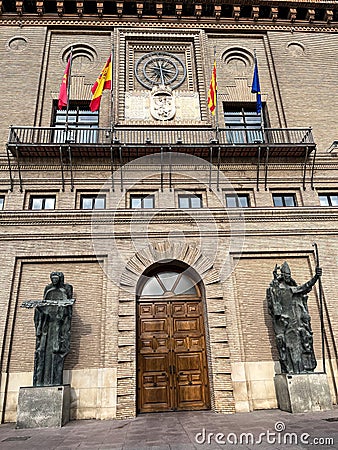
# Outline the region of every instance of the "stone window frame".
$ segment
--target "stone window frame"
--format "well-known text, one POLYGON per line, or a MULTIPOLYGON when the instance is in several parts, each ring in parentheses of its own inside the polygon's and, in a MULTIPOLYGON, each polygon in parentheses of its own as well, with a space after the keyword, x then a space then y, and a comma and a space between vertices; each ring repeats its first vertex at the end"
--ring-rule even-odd
POLYGON ((178 209, 201 209, 205 207, 205 203, 203 200, 203 194, 199 192, 181 192, 183 193, 178 193, 177 197, 178 209), (188 208, 181 207, 180 204, 180 199, 182 198, 187 198, 188 200, 189 205, 188 208), (191 199, 193 198, 199 198, 201 203, 200 202, 200 206, 196 207, 191 206, 191 199))
POLYGON ((291 208, 299 206, 299 202, 297 201, 297 197, 296 192, 292 191, 293 192, 281 192, 277 191, 272 193, 272 199, 273 207, 276 208, 280 208, 291 207, 291 208), (285 202, 285 198, 287 197, 292 197, 293 199, 294 204, 292 205, 286 205, 285 202), (275 197, 280 197, 282 200, 282 205, 275 205, 275 197))
POLYGON ((336 191, 320 191, 318 192, 318 196, 319 202, 321 207, 337 207, 338 205, 338 204, 336 205, 332 204, 332 200, 331 197, 337 196, 338 198, 338 190, 334 190, 336 191), (320 197, 326 197, 328 201, 328 205, 326 205, 322 204, 320 197))
POLYGON ((47 194, 31 193, 29 197, 28 209, 32 211, 55 211, 56 207, 56 194, 47 194), (41 199, 42 201, 42 207, 40 208, 33 208, 34 199, 35 200, 39 200, 41 199), (54 201, 54 207, 52 208, 47 208, 45 207, 46 203, 46 200, 50 200, 48 199, 53 199, 54 201))
POLYGON ((84 211, 89 210, 87 211, 96 210, 105 210, 107 205, 107 202, 106 195, 101 193, 80 193, 79 196, 79 208, 84 211), (90 208, 84 208, 83 205, 83 200, 86 199, 90 199, 94 202, 92 202, 92 207, 90 208), (97 199, 103 199, 104 201, 104 206, 103 208, 99 208, 95 207, 95 203, 97 199))
POLYGON ((134 189, 126 192, 125 201, 125 208, 127 209, 140 210, 138 209, 147 210, 151 210, 156 208, 159 202, 158 193, 158 191, 154 189, 134 189), (153 196, 154 200, 154 204, 153 208, 132 208, 131 203, 131 198, 134 196, 144 196, 144 198, 149 196, 153 196))
POLYGON ((254 206, 253 197, 252 193, 248 191, 236 191, 234 192, 224 192, 225 203, 225 207, 233 209, 234 208, 250 208, 254 206), (229 206, 227 200, 230 197, 235 198, 236 204, 236 206, 229 206), (239 198, 244 196, 247 200, 247 206, 242 206, 240 203, 239 198))
POLYGON ((50 209, 46 211, 52 211, 58 209, 58 203, 59 199, 58 197, 60 190, 58 189, 37 189, 35 190, 26 190, 25 192, 23 206, 23 210, 38 211, 40 210, 32 210, 31 207, 31 198, 36 197, 55 197, 55 201, 54 210, 50 209))

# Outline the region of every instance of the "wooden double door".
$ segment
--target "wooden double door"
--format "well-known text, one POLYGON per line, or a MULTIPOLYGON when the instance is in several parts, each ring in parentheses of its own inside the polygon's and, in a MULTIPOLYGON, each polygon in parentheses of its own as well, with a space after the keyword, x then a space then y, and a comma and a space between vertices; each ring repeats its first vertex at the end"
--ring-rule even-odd
POLYGON ((151 412, 181 410, 210 409, 210 399, 202 303, 201 300, 167 300, 139 301, 137 306, 138 310, 138 356, 137 360, 138 374, 138 412, 151 412))

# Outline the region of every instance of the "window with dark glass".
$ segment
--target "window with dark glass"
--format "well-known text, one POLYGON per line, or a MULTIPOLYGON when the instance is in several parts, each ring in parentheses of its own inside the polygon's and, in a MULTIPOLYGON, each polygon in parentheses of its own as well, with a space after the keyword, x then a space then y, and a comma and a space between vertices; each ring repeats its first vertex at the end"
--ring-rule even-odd
POLYGON ((296 206, 295 194, 273 194, 273 202, 275 207, 291 207, 296 206))
POLYGON ((256 113, 256 104, 237 105, 232 103, 224 103, 224 117, 226 132, 226 136, 228 143, 240 144, 245 143, 260 143, 264 142, 264 137, 262 129, 262 115, 256 113))
POLYGON ((154 195, 148 194, 131 194, 130 197, 130 208, 150 209, 155 207, 155 202, 154 195))
POLYGON ((98 134, 99 118, 98 111, 91 112, 89 108, 89 102, 70 102, 68 114, 65 108, 61 110, 57 109, 57 104, 54 105, 54 115, 53 126, 56 128, 60 128, 60 130, 55 130, 53 136, 53 142, 60 143, 66 142, 73 143, 97 143, 98 134), (68 123, 67 130, 64 126, 68 123))
POLYGON ((54 196, 31 196, 30 199, 29 208, 32 210, 51 210, 55 209, 56 197, 54 196))
POLYGON ((178 196, 178 200, 179 208, 202 208, 202 195, 196 194, 181 194, 178 196))
POLYGON ((248 207, 250 206, 249 197, 247 194, 226 194, 225 196, 226 202, 226 206, 229 208, 236 208, 240 207, 243 208, 248 207))
POLYGON ((4 208, 4 200, 5 200, 4 196, 0 196, 0 210, 3 210, 4 208))
POLYGON ((104 195, 87 194, 85 195, 81 195, 80 199, 80 203, 81 209, 91 210, 94 209, 105 209, 105 207, 106 199, 104 195))
POLYGON ((338 206, 338 193, 332 193, 330 194, 321 194, 319 195, 320 205, 323 206, 338 206))

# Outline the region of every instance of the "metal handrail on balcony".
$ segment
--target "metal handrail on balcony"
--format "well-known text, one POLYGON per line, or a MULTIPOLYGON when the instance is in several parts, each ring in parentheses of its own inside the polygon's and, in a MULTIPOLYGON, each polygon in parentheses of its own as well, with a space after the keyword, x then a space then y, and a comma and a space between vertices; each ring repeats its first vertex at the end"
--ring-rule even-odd
MULTIPOLYGON (((284 157, 304 157, 303 168, 303 185, 305 189, 307 163, 309 154, 316 148, 313 138, 311 128, 250 128, 238 127, 218 128, 193 126, 189 127, 150 126, 146 127, 136 126, 118 126, 113 129, 92 127, 77 127, 69 125, 62 127, 41 127, 11 126, 7 146, 7 154, 11 186, 12 190, 14 181, 12 174, 10 153, 15 156, 19 177, 20 187, 22 191, 22 181, 20 165, 20 157, 58 157, 60 161, 63 191, 65 186, 64 159, 70 167, 71 189, 74 188, 72 157, 110 157, 111 164, 112 184, 114 179, 114 171, 128 161, 146 155, 159 152, 182 152, 192 154, 208 160, 212 164, 216 164, 219 173, 222 160, 233 157, 248 157, 257 159, 257 190, 259 190, 261 161, 264 157, 264 186, 267 187, 268 173, 268 161, 271 156, 284 157)), ((311 183, 313 187, 314 156, 312 166, 311 183)))
POLYGON ((252 128, 236 127, 230 128, 182 127, 118 127, 112 130, 104 128, 76 127, 72 126, 64 127, 41 127, 11 126, 8 141, 9 146, 52 146, 65 144, 72 145, 88 145, 105 146, 113 144, 139 145, 146 144, 161 145, 165 146, 178 144, 183 145, 203 145, 218 144, 223 146, 282 145, 314 145, 313 137, 311 128, 252 128))

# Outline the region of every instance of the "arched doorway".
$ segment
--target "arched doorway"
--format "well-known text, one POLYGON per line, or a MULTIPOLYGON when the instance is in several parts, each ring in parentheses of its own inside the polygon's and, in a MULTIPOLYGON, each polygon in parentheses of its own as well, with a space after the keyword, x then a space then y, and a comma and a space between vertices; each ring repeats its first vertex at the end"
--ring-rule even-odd
POLYGON ((177 270, 167 267, 142 277, 139 286, 137 301, 137 400, 138 412, 149 412, 206 409, 210 409, 210 398, 207 363, 203 305, 201 291, 199 286, 187 271, 177 270))

